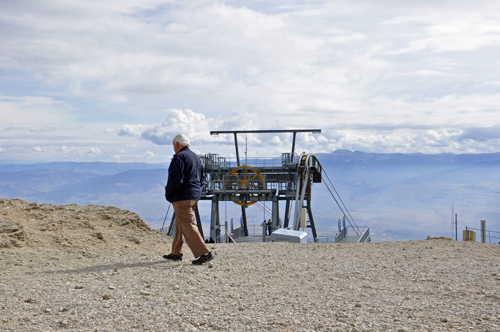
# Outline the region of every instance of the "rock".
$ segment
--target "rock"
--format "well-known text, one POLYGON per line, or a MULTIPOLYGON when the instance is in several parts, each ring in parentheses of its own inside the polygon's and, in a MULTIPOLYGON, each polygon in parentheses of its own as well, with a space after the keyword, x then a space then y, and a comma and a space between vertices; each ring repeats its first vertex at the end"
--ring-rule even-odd
POLYGON ((110 300, 112 297, 112 295, 110 294, 104 294, 102 297, 103 300, 110 300))

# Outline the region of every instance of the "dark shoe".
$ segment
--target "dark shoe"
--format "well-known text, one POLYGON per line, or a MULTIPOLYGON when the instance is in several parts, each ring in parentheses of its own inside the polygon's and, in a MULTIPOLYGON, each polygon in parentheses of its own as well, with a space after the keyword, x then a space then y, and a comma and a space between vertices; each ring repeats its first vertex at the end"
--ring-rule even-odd
POLYGON ((213 259, 213 256, 210 251, 209 253, 206 254, 201 256, 197 259, 192 261, 192 264, 196 265, 200 265, 213 259))
POLYGON ((184 255, 180 254, 182 255, 175 255, 171 253, 167 255, 163 255, 163 258, 166 259, 176 261, 182 261, 182 256, 184 255))

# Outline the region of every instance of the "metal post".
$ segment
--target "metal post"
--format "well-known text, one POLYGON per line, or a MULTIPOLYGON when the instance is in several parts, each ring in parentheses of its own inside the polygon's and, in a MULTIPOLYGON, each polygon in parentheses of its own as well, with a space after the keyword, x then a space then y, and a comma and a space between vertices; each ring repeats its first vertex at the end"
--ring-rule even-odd
POLYGON ((290 204, 290 200, 288 199, 286 199, 285 214, 284 229, 288 228, 289 224, 289 214, 290 204))
POLYGON ((236 152, 237 162, 237 166, 240 166, 239 152, 237 138, 237 133, 234 133, 235 144, 236 152))
POLYGON ((216 239, 220 238, 220 233, 219 212, 219 204, 218 197, 219 196, 215 195, 212 198, 212 206, 211 219, 210 238, 215 242, 219 241, 216 239))
POLYGON ((311 204, 310 195, 309 198, 307 201, 307 209, 309 217, 310 224, 310 228, 311 227, 314 240, 315 244, 319 242, 319 238, 317 234, 314 221, 311 206, 311 204))
POLYGON ((246 198, 244 198, 242 208, 242 214, 243 224, 244 232, 244 236, 248 236, 249 235, 248 230, 247 220, 246 215, 246 198))
POLYGON ((457 214, 455 214, 455 241, 458 241, 458 237, 457 222, 457 214))
POLYGON ((264 222, 262 224, 262 230, 263 228, 262 234, 263 238, 262 242, 266 242, 267 226, 265 219, 264 222))
POLYGON ((228 221, 225 221, 225 243, 228 243, 229 242, 228 233, 228 221))
POLYGON ((278 196, 273 196, 272 199, 272 231, 273 231, 280 228, 279 221, 279 205, 278 196))
POLYGON ((297 132, 294 131, 293 134, 292 149, 291 154, 291 158, 290 162, 293 162, 293 157, 295 149, 295 145, 296 135, 297 132))
POLYGON ((196 222, 197 222, 197 226, 199 231, 202 238, 204 238, 203 228, 202 226, 201 219, 198 208, 198 206, 197 204, 194 211, 196 222))
POLYGON ((485 220, 481 220, 481 243, 486 243, 486 222, 485 220))

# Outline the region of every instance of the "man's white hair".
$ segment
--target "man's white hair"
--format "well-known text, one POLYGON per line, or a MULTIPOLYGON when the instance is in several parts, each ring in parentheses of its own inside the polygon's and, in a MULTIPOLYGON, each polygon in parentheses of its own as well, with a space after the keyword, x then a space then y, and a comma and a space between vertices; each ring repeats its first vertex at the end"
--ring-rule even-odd
POLYGON ((187 136, 183 134, 179 134, 175 136, 173 141, 174 145, 177 141, 181 146, 186 147, 190 147, 190 142, 187 136))

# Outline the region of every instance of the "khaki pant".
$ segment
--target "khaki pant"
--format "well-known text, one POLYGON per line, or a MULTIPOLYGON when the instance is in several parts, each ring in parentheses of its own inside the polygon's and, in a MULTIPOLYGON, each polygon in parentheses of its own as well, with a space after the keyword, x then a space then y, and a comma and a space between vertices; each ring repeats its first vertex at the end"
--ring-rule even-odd
POLYGON ((197 205, 198 201, 192 200, 185 200, 172 203, 175 214, 175 235, 172 244, 172 252, 174 255, 178 255, 182 254, 182 248, 184 240, 185 239, 195 258, 208 253, 209 251, 195 223, 195 218, 193 212, 197 205))

